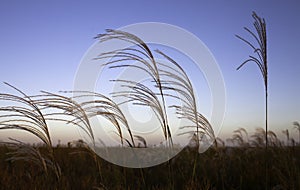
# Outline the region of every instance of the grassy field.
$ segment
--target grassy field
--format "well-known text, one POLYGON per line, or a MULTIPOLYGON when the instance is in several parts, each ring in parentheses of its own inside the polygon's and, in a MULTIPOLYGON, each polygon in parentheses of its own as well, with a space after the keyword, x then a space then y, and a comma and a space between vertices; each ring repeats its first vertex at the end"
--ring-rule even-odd
MULTIPOLYGON (((60 147, 54 149, 54 156, 61 169, 61 175, 58 180, 54 173, 50 170, 46 173, 31 162, 25 162, 21 160, 13 162, 6 160, 10 157, 8 153, 10 150, 6 147, 1 145, 0 152, 0 189, 265 189, 265 149, 257 147, 237 148, 221 147, 217 149, 212 148, 202 154, 198 154, 194 149, 187 148, 168 162, 154 167, 139 169, 124 168, 111 164, 98 157, 99 169, 96 166, 95 161, 91 155, 86 152, 84 148, 74 148, 60 147), (192 174, 195 158, 197 159, 196 170, 196 174, 193 180, 192 174)), ((268 172, 270 179, 269 189, 300 189, 300 146, 292 147, 270 147, 268 154, 269 168, 268 172)), ((43 147, 39 151, 44 152, 43 147)))
MULTIPOLYGON (((19 89, 5 82, 8 87, 14 90, 16 94, 0 93, 0 100, 2 104, 0 108, 0 130, 16 130, 29 132, 40 140, 42 146, 34 147, 18 140, 10 138, 10 142, 0 143, 0 189, 122 189, 215 189, 219 190, 244 189, 290 189, 300 190, 300 124, 296 122, 292 123, 299 133, 298 146, 294 139, 290 138, 288 129, 282 131, 286 137, 286 145, 280 140, 274 132, 268 129, 268 73, 267 50, 267 32, 265 20, 253 12, 252 16, 254 20, 254 32, 247 28, 243 28, 254 38, 254 43, 237 35, 237 37, 251 47, 254 52, 237 69, 249 62, 254 62, 259 68, 264 80, 265 92, 265 129, 259 128, 250 137, 244 127, 234 131, 232 138, 227 139, 231 147, 225 146, 225 142, 215 136, 214 129, 209 120, 198 111, 197 99, 192 82, 182 66, 166 54, 159 50, 153 50, 141 39, 133 34, 124 31, 108 29, 105 34, 99 34, 96 38, 100 43, 111 40, 118 40, 122 42, 129 42, 131 48, 117 49, 100 53, 94 60, 110 60, 101 65, 110 69, 121 68, 125 69, 132 68, 142 72, 153 80, 151 84, 130 79, 117 79, 109 81, 122 85, 117 92, 111 92, 109 97, 99 92, 79 91, 62 91, 58 94, 45 91, 34 95, 27 95, 19 89), (134 134, 124 112, 119 106, 126 103, 150 108, 155 116, 161 130, 166 146, 158 147, 159 151, 167 152, 167 148, 174 147, 172 129, 169 110, 175 111, 177 118, 185 121, 179 135, 190 135, 195 143, 195 147, 203 148, 201 142, 209 141, 216 144, 200 155, 197 148, 186 148, 171 160, 157 166, 140 169, 127 168, 114 165, 100 158, 88 148, 83 140, 76 146, 62 146, 54 147, 49 121, 60 122, 73 127, 79 127, 86 135, 92 145, 96 146, 95 126, 90 119, 94 117, 100 117, 108 122, 120 140, 120 147, 127 147, 130 151, 139 148, 141 144, 150 150, 144 137, 134 134), (127 99, 120 102, 114 102, 112 97, 122 97, 127 99), (165 59, 165 63, 156 60, 156 56, 165 59)), ((123 149, 112 154, 109 158, 118 157, 123 149)), ((153 159, 142 153, 146 159, 153 159)))

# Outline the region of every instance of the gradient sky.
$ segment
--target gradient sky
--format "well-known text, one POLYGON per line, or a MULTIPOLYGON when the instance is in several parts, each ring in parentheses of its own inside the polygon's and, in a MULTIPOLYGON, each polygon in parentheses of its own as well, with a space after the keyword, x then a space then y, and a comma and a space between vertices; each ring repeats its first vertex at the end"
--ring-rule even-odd
MULTIPOLYGON (((258 127, 264 127, 264 88, 262 78, 256 65, 250 64, 237 71, 236 69, 247 57, 252 50, 233 35, 239 34, 247 38, 247 33, 243 30, 244 26, 252 28, 252 11, 265 18, 267 23, 269 74, 269 128, 279 133, 286 128, 296 137, 296 130, 292 129, 292 122, 300 119, 300 63, 298 58, 300 49, 300 1, 162 1, 67 1, 15 1, 0 1, 0 82, 5 81, 10 83, 30 94, 35 94, 42 90, 54 92, 61 90, 72 90, 74 77, 78 66, 82 57, 90 46, 95 42, 93 37, 109 28, 115 29, 127 25, 139 22, 161 22, 176 25, 190 31, 203 41, 214 55, 221 69, 225 82, 227 95, 226 108, 226 113, 220 137, 227 137, 234 130, 242 126, 251 132, 258 127)), ((11 91, 4 85, 0 85, 0 92, 7 92, 11 91)))

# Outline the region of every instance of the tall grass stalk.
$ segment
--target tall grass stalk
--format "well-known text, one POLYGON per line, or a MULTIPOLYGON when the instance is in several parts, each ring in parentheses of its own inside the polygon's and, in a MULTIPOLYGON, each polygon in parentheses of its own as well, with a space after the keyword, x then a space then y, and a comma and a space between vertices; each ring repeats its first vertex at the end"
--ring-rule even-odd
MULTIPOLYGON (((187 74, 181 66, 173 59, 159 50, 156 50, 156 52, 163 56, 171 65, 163 64, 165 63, 158 62, 162 69, 159 70, 164 79, 162 82, 162 89, 174 92, 166 95, 174 97, 181 101, 182 105, 175 105, 169 106, 175 108, 179 118, 184 119, 191 121, 192 125, 181 126, 181 129, 189 128, 188 132, 184 132, 179 135, 188 134, 196 137, 196 146, 198 151, 200 151, 200 142, 205 134, 208 136, 210 140, 215 141, 215 137, 213 129, 209 122, 202 114, 198 112, 198 109, 196 101, 196 96, 191 82, 187 74), (179 95, 174 95, 177 93, 179 95)), ((192 175, 192 179, 195 180, 196 169, 198 154, 197 152, 194 159, 194 163, 192 175)))
MULTIPOLYGON (((254 20, 253 24, 255 28, 256 32, 256 34, 246 27, 243 28, 253 37, 256 44, 257 45, 255 45, 249 41, 237 35, 235 36, 244 42, 252 48, 255 54, 254 56, 250 55, 248 59, 241 64, 237 69, 238 70, 248 62, 252 62, 256 64, 259 68, 262 75, 264 81, 265 91, 265 132, 266 130, 265 137, 266 161, 266 185, 268 182, 268 174, 267 170, 268 166, 267 165, 268 161, 267 161, 268 139, 268 134, 267 136, 268 130, 268 72, 267 51, 267 38, 266 23, 264 19, 260 17, 254 12, 253 12, 252 16, 254 20)), ((267 184, 266 187, 267 189, 267 184)))
MULTIPOLYGON (((191 121, 193 125, 183 126, 182 129, 191 129, 187 132, 183 132, 182 134, 196 135, 196 139, 197 149, 200 150, 200 142, 204 136, 208 136, 210 140, 215 140, 214 132, 212 127, 207 119, 203 115, 199 113, 196 102, 196 98, 192 84, 187 74, 179 64, 161 51, 157 50, 155 52, 161 56, 171 64, 169 65, 156 60, 153 53, 146 43, 136 36, 127 32, 112 30, 107 30, 107 33, 98 36, 101 42, 109 40, 119 40, 128 42, 134 46, 132 47, 118 49, 108 52, 101 53, 96 59, 111 59, 103 66, 109 66, 109 68, 124 68, 129 67, 141 70, 148 74, 153 79, 155 86, 159 91, 160 99, 158 98, 156 93, 150 88, 139 82, 126 80, 113 80, 114 82, 118 82, 127 90, 123 90, 113 93, 113 97, 127 97, 126 101, 119 103, 121 104, 131 102, 135 105, 148 106, 152 109, 163 129, 165 140, 170 141, 170 144, 173 144, 166 111, 166 104, 165 97, 173 97, 180 101, 184 105, 172 105, 171 108, 175 108, 179 118, 191 121), (179 96, 175 94, 180 94, 179 96)), ((194 161, 193 178, 194 178, 196 171, 197 157, 197 153, 194 161)))

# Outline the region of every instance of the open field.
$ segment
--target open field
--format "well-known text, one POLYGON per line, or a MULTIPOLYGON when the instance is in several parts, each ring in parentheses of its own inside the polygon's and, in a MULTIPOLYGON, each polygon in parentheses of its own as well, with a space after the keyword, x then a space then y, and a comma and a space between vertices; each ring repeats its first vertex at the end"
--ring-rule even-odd
MULTIPOLYGON (((9 149, 3 145, 0 149, 0 189, 265 189, 265 153, 263 148, 237 148, 222 147, 217 149, 212 148, 202 154, 195 156, 198 153, 194 150, 189 148, 184 149, 181 153, 166 163, 154 167, 139 169, 123 168, 109 163, 98 157, 99 171, 97 168, 94 159, 82 148, 72 148, 62 147, 54 149, 54 156, 61 169, 61 175, 58 180, 52 171, 45 172, 31 162, 25 162, 22 160, 13 162, 7 161, 9 149), (196 171, 195 179, 192 179, 193 163, 195 158, 197 158, 196 171)), ((300 189, 300 146, 292 147, 270 147, 268 151, 270 184, 268 189, 300 189)), ((39 151, 44 152, 43 147, 39 151)))
MULTIPOLYGON (((300 10, 291 11, 295 5, 287 6, 284 13, 282 4, 272 11, 269 3, 255 3, 257 7, 244 3, 240 8, 227 2, 221 6, 213 5, 211 10, 198 3, 167 3, 161 11, 154 11, 163 4, 150 9, 150 16, 143 17, 147 11, 135 3, 127 7, 134 7, 130 13, 144 23, 131 23, 138 21, 127 18, 123 4, 118 10, 119 3, 110 4, 114 9, 107 7, 105 2, 101 2, 95 11, 104 15, 87 19, 92 11, 87 9, 89 14, 70 8, 69 1, 65 8, 74 11, 74 21, 64 18, 68 15, 64 9, 60 17, 56 8, 45 14, 51 6, 41 12, 22 20, 26 15, 22 11, 30 12, 22 5, 19 10, 6 7, 2 18, 12 18, 0 26, 8 33, 4 33, 2 62, 4 87, 0 89, 0 189, 36 189, 51 190, 55 189, 148 190, 182 189, 191 190, 242 190, 246 189, 285 190, 300 190, 300 146, 299 99, 300 95, 298 74, 299 68, 295 39, 300 39, 297 32, 300 27, 293 22, 289 26, 287 21, 293 21, 300 10), (80 28, 92 29, 96 26, 81 24, 76 21, 99 20, 102 28, 113 27, 93 36, 96 41, 83 56, 72 81, 70 80, 75 60, 79 60, 77 48, 86 43, 74 34, 78 31, 81 37, 90 36, 91 32, 82 32, 80 28), (242 15, 251 9, 258 10, 259 14, 252 10, 252 24, 241 28, 249 18, 242 15), (230 40, 235 35, 248 49, 230 40), (227 138, 233 127, 239 127, 230 138, 222 140, 221 136, 227 138), (189 8, 183 12, 176 8, 186 6, 198 8, 193 11, 189 8), (264 88, 258 87, 257 71, 264 88), (74 130, 80 130, 80 137, 73 137, 74 130), (153 22, 152 14, 159 16, 158 22, 153 22), (163 16, 162 12, 173 13, 169 18, 163 16), (72 22, 81 27, 72 29, 72 22), (249 128, 255 129, 254 133, 247 133, 249 128), (176 15, 187 15, 185 19, 176 15), (258 70, 249 67, 250 63, 258 70), (113 19, 108 19, 110 15, 114 15, 113 19), (52 59, 56 53, 58 59, 52 59), (33 22, 37 17, 40 22, 33 22), (220 131, 227 135, 222 136, 220 131)), ((43 9, 35 6, 34 11, 43 9)), ((77 6, 81 9, 86 6, 77 6)))

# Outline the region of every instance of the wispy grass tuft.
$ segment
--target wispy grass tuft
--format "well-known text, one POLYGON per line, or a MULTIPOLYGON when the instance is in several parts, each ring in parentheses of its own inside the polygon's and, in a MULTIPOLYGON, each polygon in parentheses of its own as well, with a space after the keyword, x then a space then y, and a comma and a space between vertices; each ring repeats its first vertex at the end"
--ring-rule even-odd
POLYGON ((74 94, 73 99, 78 99, 83 98, 87 99, 86 101, 82 101, 81 100, 80 105, 85 112, 88 118, 99 116, 103 117, 112 123, 115 128, 117 129, 117 133, 120 138, 120 141, 123 146, 124 142, 124 138, 130 147, 135 147, 135 143, 133 137, 133 135, 128 122, 124 114, 117 104, 112 100, 110 98, 99 93, 86 91, 63 91, 61 92, 68 93, 72 93, 74 94), (126 128, 129 135, 130 141, 129 141, 124 137, 122 129, 122 124, 126 128))
POLYGON ((21 159, 27 161, 36 162, 47 174, 47 166, 53 169, 58 179, 59 179, 61 173, 58 164, 55 162, 53 149, 48 126, 45 117, 37 103, 28 96, 23 92, 17 88, 5 82, 5 84, 17 91, 21 95, 16 95, 10 94, 0 93, 0 101, 2 101, 6 104, 9 104, 9 106, 4 106, 0 107, 0 113, 4 113, 0 117, 0 130, 20 130, 28 132, 44 142, 47 148, 49 156, 40 153, 39 150, 24 144, 20 141, 11 138, 12 142, 7 142, 7 144, 14 148, 15 151, 11 153, 11 159, 12 161, 21 159))
MULTIPOLYGON (((148 74, 153 80, 159 92, 160 99, 159 106, 163 110, 156 116, 161 117, 160 118, 165 139, 171 145, 173 145, 171 131, 169 126, 167 112, 165 96, 163 90, 161 81, 160 72, 156 61, 154 57, 152 52, 145 42, 138 37, 130 33, 118 30, 114 30, 108 29, 105 34, 101 34, 96 37, 100 42, 104 42, 110 40, 119 40, 130 43, 131 47, 121 49, 117 49, 110 52, 106 52, 102 53, 95 59, 97 60, 109 58, 112 59, 103 65, 105 66, 109 66, 109 68, 127 68, 129 67, 138 69, 148 74)), ((145 101, 140 97, 146 96, 144 92, 136 89, 135 94, 135 101, 139 101, 142 100, 141 105, 145 105, 145 101), (136 98, 137 93, 140 93, 138 98, 136 98)), ((139 84, 137 88, 143 88, 148 91, 147 94, 151 93, 156 95, 156 92, 149 92, 150 88, 146 88, 140 84, 139 84)), ((127 83, 128 83, 131 90, 135 88, 132 85, 134 81, 121 81, 127 83)), ((148 102, 148 106, 150 107, 154 105, 158 106, 156 102, 148 102)), ((154 98, 151 98, 146 101, 156 100, 158 97, 154 98)), ((156 107, 151 109, 157 109, 156 107)))
POLYGON ((40 109, 34 101, 28 96, 20 90, 13 86, 5 82, 5 84, 16 90, 21 96, 9 94, 0 93, 0 101, 3 101, 9 104, 9 106, 4 106, 0 107, 0 112, 5 114, 1 114, 0 129, 14 129, 26 131, 34 135, 46 144, 49 150, 52 151, 52 144, 50 136, 48 127, 44 116, 40 109))
POLYGON ((191 136, 196 135, 197 142, 197 148, 200 148, 199 144, 203 139, 206 135, 211 141, 215 141, 215 137, 213 129, 209 121, 199 112, 196 100, 196 96, 194 92, 194 89, 190 80, 187 74, 181 66, 174 60, 170 57, 159 50, 156 50, 156 52, 163 56, 171 65, 166 64, 162 63, 158 63, 161 67, 160 74, 163 78, 162 83, 162 88, 167 91, 172 91, 173 93, 167 95, 175 98, 179 100, 182 105, 173 105, 169 107, 175 108, 177 113, 181 119, 186 119, 192 122, 195 125, 191 125, 180 127, 183 129, 188 128, 191 130, 180 134, 190 134, 191 136), (174 95, 177 93, 178 95, 174 95))
POLYGON ((93 130, 87 115, 85 111, 81 106, 80 104, 75 101, 71 98, 57 94, 52 93, 44 91, 42 91, 42 94, 33 96, 30 97, 35 100, 33 101, 37 104, 44 110, 48 112, 45 116, 47 120, 58 121, 62 121, 67 123, 68 124, 72 124, 77 126, 81 128, 88 136, 93 144, 94 145, 95 143, 93 130))

